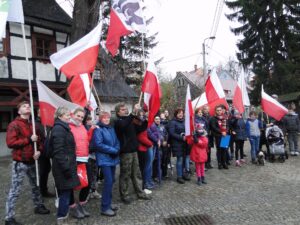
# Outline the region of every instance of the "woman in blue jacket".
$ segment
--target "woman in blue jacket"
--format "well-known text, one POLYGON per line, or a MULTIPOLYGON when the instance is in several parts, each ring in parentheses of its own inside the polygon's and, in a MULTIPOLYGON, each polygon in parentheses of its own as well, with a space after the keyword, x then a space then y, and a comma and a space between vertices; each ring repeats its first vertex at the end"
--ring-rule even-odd
POLYGON ((101 214, 107 216, 115 216, 116 214, 117 207, 113 207, 111 204, 112 198, 112 190, 113 184, 115 180, 115 173, 116 165, 119 164, 119 155, 120 145, 115 132, 114 128, 109 125, 111 116, 108 112, 101 112, 99 116, 99 123, 97 124, 100 128, 95 129, 93 135, 92 144, 96 151, 96 157, 98 166, 100 166, 104 176, 104 185, 102 193, 101 214))

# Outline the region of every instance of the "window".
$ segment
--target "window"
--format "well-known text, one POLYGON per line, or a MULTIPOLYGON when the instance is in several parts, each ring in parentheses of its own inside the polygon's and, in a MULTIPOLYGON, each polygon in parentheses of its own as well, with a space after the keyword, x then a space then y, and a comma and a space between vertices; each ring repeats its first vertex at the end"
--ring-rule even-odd
POLYGON ((6 111, 0 111, 0 132, 6 132, 8 124, 11 122, 11 113, 6 111))
POLYGON ((41 59, 49 59, 50 55, 56 52, 56 44, 55 37, 53 36, 43 34, 33 33, 32 34, 32 53, 33 57, 41 59))

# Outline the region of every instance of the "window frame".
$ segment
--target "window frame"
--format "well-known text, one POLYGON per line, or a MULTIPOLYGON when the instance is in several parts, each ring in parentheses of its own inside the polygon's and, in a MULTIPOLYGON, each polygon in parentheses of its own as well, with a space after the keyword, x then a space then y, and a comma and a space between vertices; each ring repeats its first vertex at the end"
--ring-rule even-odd
MULTIPOLYGON (((49 35, 41 33, 32 32, 32 57, 38 59, 43 60, 50 61, 50 55, 56 52, 57 48, 56 44, 56 40, 55 36, 51 35, 49 35), (50 41, 50 46, 49 50, 50 52, 49 57, 45 57, 44 54, 42 55, 44 56, 38 56, 37 53, 37 43, 36 43, 38 39, 42 39, 43 41, 48 40, 46 41, 50 41)), ((43 49, 43 53, 44 53, 45 49, 44 47, 43 49)))
POLYGON ((7 130, 7 128, 9 124, 12 120, 12 115, 11 111, 9 111, 1 110, 0 113, 0 132, 6 132, 7 130), (3 127, 3 122, 4 122, 3 120, 4 116, 2 115, 6 114, 8 117, 9 118, 8 121, 4 121, 7 122, 6 127, 3 127))

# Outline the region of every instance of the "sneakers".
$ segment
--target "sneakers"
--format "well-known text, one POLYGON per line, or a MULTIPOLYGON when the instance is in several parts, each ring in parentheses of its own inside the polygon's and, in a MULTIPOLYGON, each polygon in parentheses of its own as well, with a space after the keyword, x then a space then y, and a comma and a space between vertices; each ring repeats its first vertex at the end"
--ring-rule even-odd
POLYGON ((90 215, 90 214, 86 209, 86 205, 84 205, 78 204, 78 208, 81 213, 86 217, 89 217, 90 215))
POLYGON ((90 199, 101 199, 102 195, 101 197, 101 193, 100 195, 96 190, 91 192, 90 191, 89 198, 90 199))
POLYGON ((49 214, 50 212, 51 211, 47 209, 44 205, 39 205, 41 206, 35 207, 34 212, 36 214, 43 214, 41 215, 45 214, 49 214))
POLYGON ((142 190, 146 193, 144 194, 151 194, 153 192, 150 190, 145 188, 145 189, 142 190))
POLYGON ((291 156, 295 156, 296 151, 295 153, 295 151, 291 151, 290 154, 291 156))
POLYGON ((299 152, 297 151, 295 151, 295 156, 299 156, 299 152))
POLYGON ((118 206, 117 206, 113 204, 111 204, 111 208, 110 206, 111 210, 116 211, 119 209, 118 206))
POLYGON ((241 164, 239 160, 236 160, 235 166, 236 165, 237 167, 241 167, 241 164))
POLYGON ((116 213, 111 209, 107 209, 109 210, 103 211, 102 210, 101 215, 108 216, 108 217, 112 217, 116 215, 116 213))
POLYGON ((140 193, 142 194, 138 194, 138 199, 145 200, 151 200, 152 199, 151 196, 150 196, 145 193, 140 193))
POLYGON ((183 178, 182 177, 178 177, 177 180, 178 183, 180 184, 184 184, 185 182, 183 178))
POLYGON ((243 164, 247 163, 246 162, 245 159, 240 159, 240 163, 243 164))
POLYGON ((75 207, 70 207, 69 210, 69 214, 73 217, 79 219, 81 219, 85 217, 85 216, 81 211, 79 208, 79 204, 78 206, 77 203, 75 207))
POLYGON ((57 223, 55 224, 60 225, 69 225, 68 220, 68 218, 63 218, 65 217, 61 218, 57 218, 57 223))
POLYGON ((22 224, 18 222, 13 218, 14 219, 9 220, 5 220, 5 225, 22 225, 22 224))

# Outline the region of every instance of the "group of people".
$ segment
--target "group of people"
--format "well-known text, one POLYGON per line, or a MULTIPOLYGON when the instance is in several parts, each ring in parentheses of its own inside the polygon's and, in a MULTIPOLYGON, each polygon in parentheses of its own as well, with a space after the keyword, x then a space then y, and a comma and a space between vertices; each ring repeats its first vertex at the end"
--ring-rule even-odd
MULTIPOLYGON (((100 111, 97 122, 93 122, 84 108, 78 108, 72 113, 66 107, 60 107, 56 110, 54 126, 50 129, 44 129, 47 134, 43 133, 43 126, 36 126, 36 134, 32 133, 31 108, 28 102, 23 102, 18 105, 18 117, 8 125, 6 142, 8 147, 13 149, 12 182, 6 204, 6 210, 5 225, 22 224, 15 220, 15 204, 20 193, 24 175, 28 176, 32 190, 32 198, 35 205, 34 212, 38 214, 49 214, 50 212, 43 204, 42 196, 47 197, 52 197, 47 188, 47 182, 49 170, 49 165, 40 172, 41 190, 36 183, 36 173, 35 160, 40 160, 40 164, 50 159, 42 155, 46 151, 52 162, 52 172, 59 201, 56 215, 58 224, 65 224, 69 215, 79 219, 91 216, 87 207, 88 197, 97 193, 96 186, 99 167, 104 179, 100 209, 103 216, 115 216, 118 209, 116 205, 112 204, 112 191, 115 180, 116 167, 120 163, 119 186, 120 197, 123 203, 129 204, 133 201, 129 189, 131 181, 138 199, 151 200, 151 194, 153 190, 168 178, 168 168, 172 168, 171 156, 176 157, 176 167, 177 183, 183 184, 191 180, 192 170, 190 166, 191 162, 195 162, 196 182, 199 186, 207 184, 205 171, 213 168, 211 161, 211 149, 215 146, 218 165, 218 169, 228 169, 232 159, 235 157, 235 165, 239 167, 245 163, 244 142, 249 139, 251 146, 251 163, 257 163, 256 157, 263 144, 268 144, 263 142, 264 130, 277 122, 263 114, 257 115, 256 111, 250 111, 249 118, 245 121, 240 113, 236 110, 228 111, 224 105, 215 106, 215 115, 210 117, 208 105, 195 110, 194 124, 195 130, 192 136, 185 136, 184 110, 178 107, 174 112, 174 119, 169 119, 168 110, 159 112, 154 119, 153 124, 148 124, 147 113, 137 103, 130 114, 126 103, 120 103, 115 106, 116 118, 111 121, 111 113, 100 111), (78 173, 80 167, 86 174, 86 185, 78 173), (223 146, 225 137, 230 137, 228 146, 223 146), (74 195, 74 189, 80 189, 78 199, 74 195), (37 147, 37 151, 34 150, 34 143, 37 147), (142 184, 140 184, 139 176, 141 176, 142 184)), ((290 113, 281 121, 284 130, 288 137, 291 155, 298 155, 297 135, 300 131, 299 117, 294 111, 295 107, 290 107, 290 113)), ((270 152, 267 152, 267 156, 271 159, 270 152)))

